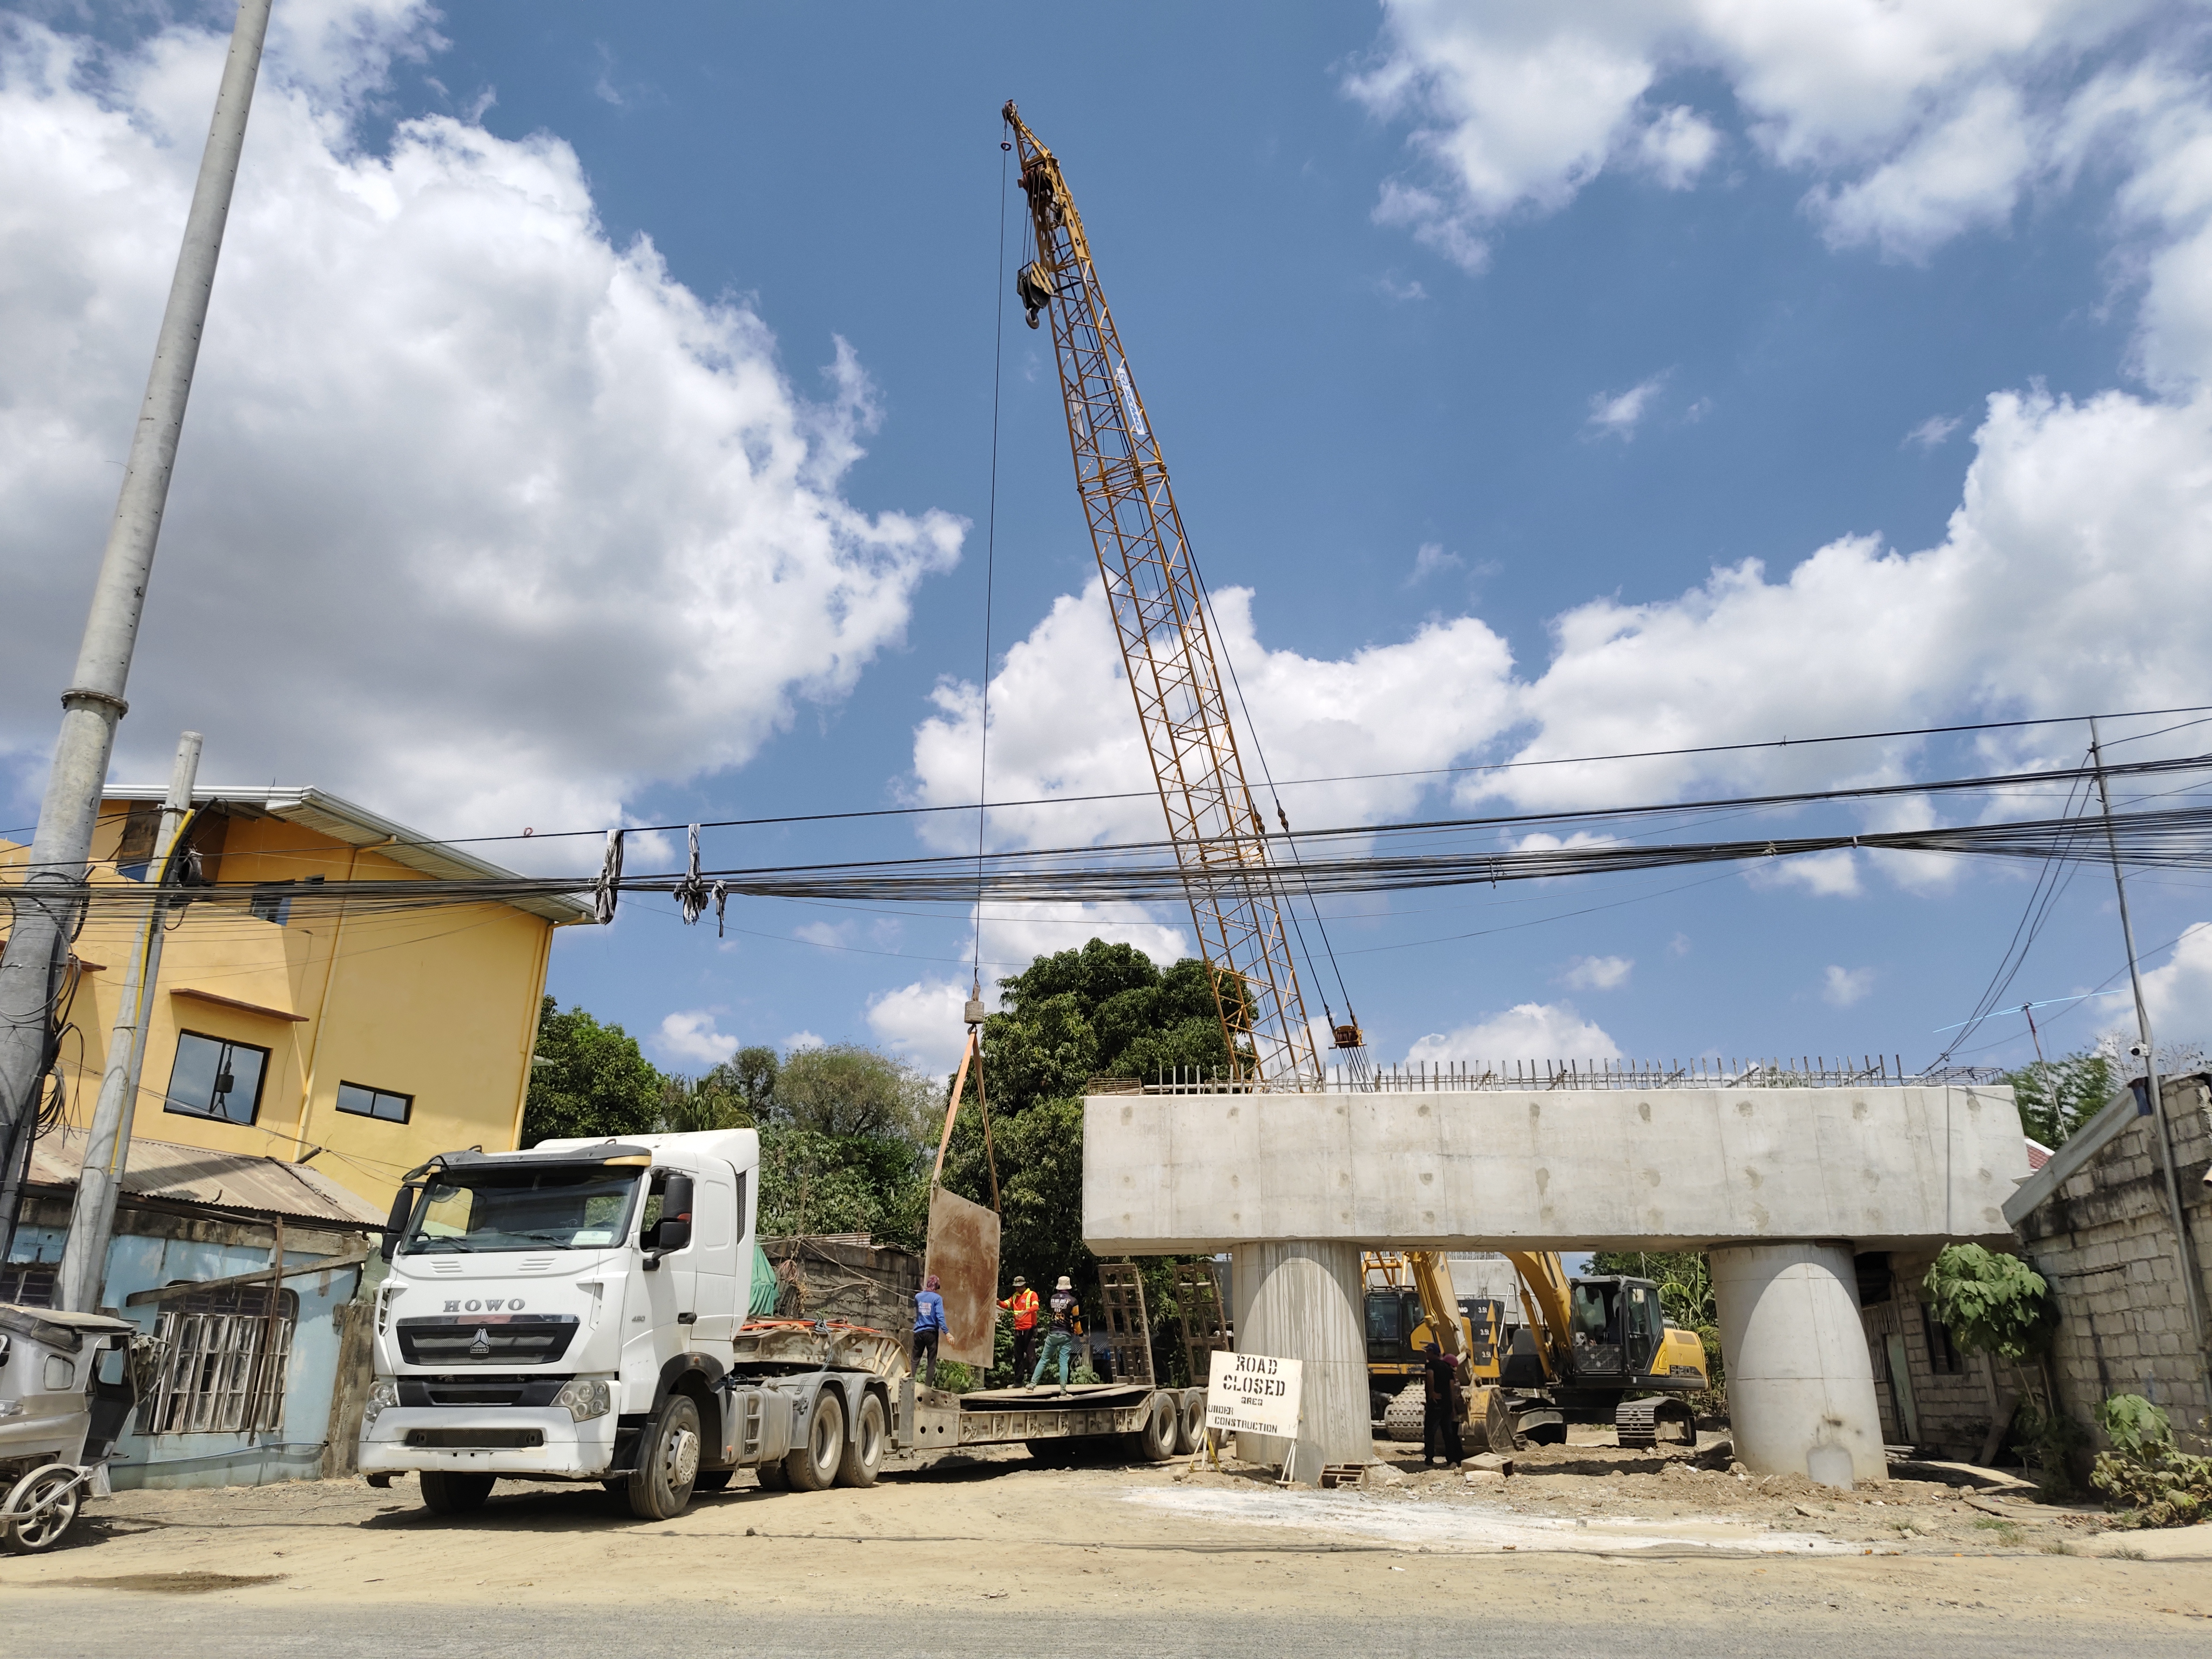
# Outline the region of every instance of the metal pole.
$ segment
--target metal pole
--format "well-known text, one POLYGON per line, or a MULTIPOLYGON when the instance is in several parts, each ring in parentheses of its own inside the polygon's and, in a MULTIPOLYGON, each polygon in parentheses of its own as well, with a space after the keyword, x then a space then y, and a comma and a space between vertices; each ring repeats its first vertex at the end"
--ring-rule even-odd
POLYGON ((2152 1026, 2143 989, 2129 909, 2097 724, 2091 719, 2091 757, 2100 793, 2115 880, 2118 909, 2138 1022, 2139 1042, 2145 1066, 2148 1100, 2157 1133, 2172 1220, 2176 1231, 2176 1257, 2184 1287, 2196 1358, 2209 1385, 2212 1387, 2212 1361, 2205 1352, 2205 1321, 2202 1293, 2178 1182, 2175 1155, 2155 1059, 2152 1026))
MULTIPOLYGON (((156 895, 128 963, 110 1039, 106 1064, 78 1181, 59 1279, 58 1307, 68 1311, 97 1312, 120 1186, 127 1161, 149 1026, 149 1011, 157 986, 165 932, 163 900, 156 895)), ((201 733, 186 731, 179 740, 151 869, 153 880, 165 882, 190 805, 202 744, 201 733)))
POLYGON ((148 383, 72 679, 62 696, 64 713, 22 886, 15 896, 13 927, 0 963, 0 1260, 6 1259, 14 1229, 16 1170, 34 1123, 36 1097, 47 1066, 54 953, 81 916, 87 865, 118 722, 128 708, 124 696, 242 146, 272 0, 241 0, 148 383))

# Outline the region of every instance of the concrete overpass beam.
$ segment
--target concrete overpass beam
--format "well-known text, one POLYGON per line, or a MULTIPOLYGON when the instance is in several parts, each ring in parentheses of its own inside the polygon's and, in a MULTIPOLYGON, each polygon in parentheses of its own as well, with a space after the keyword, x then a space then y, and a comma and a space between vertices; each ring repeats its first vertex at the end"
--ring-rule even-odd
MULTIPOLYGON (((1364 1284, 1360 1246, 1334 1243, 1291 1241, 1238 1244, 1232 1249, 1231 1290, 1237 1351, 1302 1361, 1302 1444, 1309 1449, 1296 1473, 1309 1481, 1318 1478, 1318 1463, 1362 1462, 1372 1457, 1364 1322, 1364 1284)), ((1249 1461, 1279 1465, 1291 1449, 1280 1437, 1239 1434, 1237 1455, 1249 1461)))
POLYGON ((1887 1467, 1869 1354, 1859 1315, 1851 1248, 1848 1244, 1795 1242, 1716 1246, 1709 1255, 1723 1339, 1730 1417, 1737 1458, 1761 1474, 1797 1474, 1832 1486, 1886 1478, 1887 1467))

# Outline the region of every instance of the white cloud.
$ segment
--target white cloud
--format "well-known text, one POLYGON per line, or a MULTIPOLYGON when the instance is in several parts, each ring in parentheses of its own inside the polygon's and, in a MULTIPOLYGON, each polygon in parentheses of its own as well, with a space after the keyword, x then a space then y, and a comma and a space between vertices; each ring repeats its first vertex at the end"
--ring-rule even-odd
POLYGON ((1561 981, 1571 988, 1580 990, 1612 990, 1626 983, 1634 965, 1632 959, 1614 956, 1601 957, 1577 957, 1572 960, 1561 981))
POLYGON ((1389 299, 1401 302, 1424 301, 1430 297, 1424 285, 1418 280, 1401 281, 1393 276, 1386 275, 1376 281, 1376 290, 1389 299))
POLYGON ((1632 438, 1635 429, 1648 412, 1666 377, 1663 374, 1654 375, 1625 391, 1615 393, 1600 392, 1590 397, 1587 430, 1594 436, 1615 436, 1626 441, 1632 438))
POLYGON ((1407 1055, 1407 1065, 1461 1061, 1510 1068, 1517 1061, 1572 1060, 1577 1062, 1620 1059, 1621 1054, 1613 1041, 1597 1024, 1584 1019, 1571 1005, 1528 1002, 1450 1032, 1426 1035, 1413 1044, 1407 1055))
POLYGON ((824 1038, 810 1030, 802 1030, 785 1036, 781 1045, 781 1050, 786 1055, 813 1049, 817 1049, 827 1046, 824 1038))
MULTIPOLYGON (((2162 1054, 2171 1045, 2202 1044, 2212 1038, 2212 924, 2199 922, 2187 927, 2166 963, 2142 973, 2144 994, 2156 1042, 2162 1054)), ((2118 1048, 2122 1054, 2137 1037, 2130 1008, 2118 1048)))
POLYGON ((834 948, 844 946, 853 935, 854 927, 850 922, 835 923, 825 921, 815 921, 804 924, 793 930, 793 936, 799 940, 824 947, 834 948))
POLYGON ((1837 850, 1746 865, 1745 876, 1755 887, 1795 885, 1816 896, 1854 896, 1862 890, 1856 858, 1850 849, 1837 850))
POLYGON ((1963 424, 1960 417, 1938 415, 1929 416, 1906 434, 1904 442, 1929 451, 1943 443, 1963 424))
POLYGON ((1686 188, 1707 169, 1723 139, 1714 113, 1659 100, 1663 82, 1685 73, 1721 81, 1752 149, 1767 162, 1813 178, 1806 204, 1836 242, 1875 241, 1893 255, 1915 258, 1960 230, 2003 221, 2029 185, 2076 167, 2090 125, 2071 97, 2111 50, 2154 55, 2192 27, 2185 9, 2148 0, 2030 0, 2014 5, 1822 0, 1788 7, 1747 5, 1738 0, 1607 0, 1571 7, 1533 8, 1510 0, 1388 0, 1379 51, 1346 78, 1346 90, 1382 118, 1408 125, 1413 175, 1385 180, 1376 216, 1479 270, 1492 228, 1513 212, 1555 212, 1609 167, 1644 170, 1667 188, 1686 188), (2138 19, 2162 15, 2167 27, 2135 31, 2138 19))
POLYGON ((1863 1000, 1872 992, 1875 972, 1870 968, 1847 969, 1838 965, 1828 965, 1824 971, 1820 994, 1823 1000, 1838 1008, 1850 1007, 1863 1000))
POLYGON ((1419 547, 1412 570, 1404 585, 1409 587, 1420 585, 1437 574, 1462 568, 1465 561, 1459 555, 1447 551, 1440 543, 1425 543, 1419 547))
MULTIPOLYGON (((380 150, 366 147, 390 59, 438 48, 424 4, 284 4, 255 106, 131 690, 118 774, 159 777, 180 726, 209 732, 204 778, 312 781, 442 834, 617 823, 630 789, 743 762, 805 702, 841 698, 873 655, 901 636, 917 583, 955 561, 963 526, 944 514, 860 513, 840 492, 879 413, 865 372, 840 342, 818 402, 786 377, 769 326, 744 302, 702 300, 672 278, 650 241, 610 242, 574 152, 545 132, 510 142, 452 117, 402 121, 380 150)), ((1 559, 18 641, 0 663, 0 750, 26 778, 40 773, 119 473, 223 56, 222 36, 176 26, 136 49, 109 49, 17 17, 0 36, 0 272, 9 325, 0 343, 0 486, 9 529, 1 559)))
POLYGON ((664 1058, 710 1067, 729 1058, 740 1047, 738 1039, 716 1030, 714 1011, 696 1010, 669 1013, 662 1020, 652 1045, 664 1058))
MULTIPOLYGON (((950 1073, 957 1066, 967 1033, 963 1016, 969 989, 969 981, 927 979, 875 995, 867 1004, 866 1022, 879 1043, 932 1074, 950 1073)), ((987 1004, 995 1010, 996 998, 987 994, 987 1004)))

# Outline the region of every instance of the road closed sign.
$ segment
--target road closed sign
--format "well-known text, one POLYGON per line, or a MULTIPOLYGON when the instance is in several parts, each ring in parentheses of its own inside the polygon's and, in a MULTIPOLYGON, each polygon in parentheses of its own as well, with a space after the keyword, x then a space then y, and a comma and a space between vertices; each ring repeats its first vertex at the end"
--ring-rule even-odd
POLYGON ((1301 1362, 1296 1359, 1218 1351, 1212 1353, 1206 1418, 1206 1429, 1296 1438, 1300 1414, 1301 1362))

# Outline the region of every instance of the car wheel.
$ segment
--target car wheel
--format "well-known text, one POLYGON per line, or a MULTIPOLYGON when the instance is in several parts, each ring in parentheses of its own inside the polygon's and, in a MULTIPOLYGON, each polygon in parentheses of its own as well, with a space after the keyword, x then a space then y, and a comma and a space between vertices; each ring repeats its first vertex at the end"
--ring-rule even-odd
POLYGON ((21 1518, 0 1524, 0 1548, 19 1554, 38 1553, 56 1545, 72 1525, 79 1511, 83 1487, 74 1468, 63 1464, 52 1464, 33 1469, 19 1480, 7 1494, 6 1512, 21 1518))

